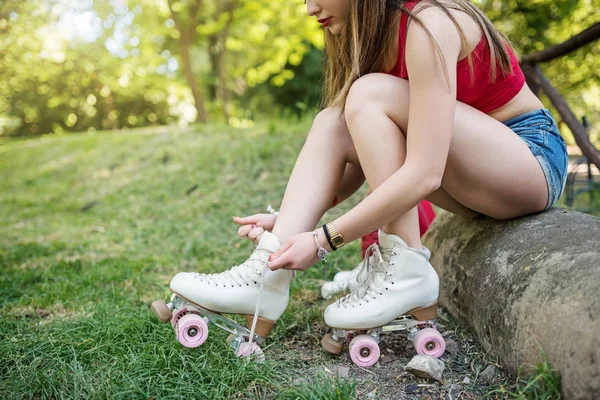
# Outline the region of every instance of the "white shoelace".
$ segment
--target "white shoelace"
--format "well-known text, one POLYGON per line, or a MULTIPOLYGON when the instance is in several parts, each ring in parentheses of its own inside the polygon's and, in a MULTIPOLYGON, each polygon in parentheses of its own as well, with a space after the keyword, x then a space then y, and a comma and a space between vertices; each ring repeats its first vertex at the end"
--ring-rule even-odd
POLYGON ((377 243, 373 243, 367 249, 365 253, 365 259, 362 267, 358 274, 357 279, 360 285, 357 289, 337 301, 338 306, 346 308, 361 305, 363 301, 369 302, 370 299, 375 299, 377 295, 381 295, 383 286, 386 282, 386 277, 388 276, 387 267, 392 255, 396 255, 393 250, 387 250, 383 251, 377 243), (370 257, 371 252, 373 252, 373 257, 370 257))
POLYGON ((256 250, 252 244, 252 246, 254 251, 250 257, 242 264, 234 266, 229 270, 215 274, 206 274, 194 273, 193 277, 203 280, 205 280, 216 285, 225 287, 229 286, 234 287, 235 285, 240 286, 246 285, 247 286, 252 283, 256 283, 261 277, 264 272, 264 261, 262 260, 255 254, 256 250))
POLYGON ((216 285, 225 287, 229 286, 233 287, 236 285, 240 286, 244 285, 248 286, 252 283, 256 284, 260 278, 259 294, 257 298, 253 320, 250 332, 249 345, 249 349, 252 349, 252 345, 260 306, 264 283, 264 275, 267 267, 265 262, 256 254, 257 249, 252 242, 250 242, 253 249, 252 255, 242 264, 234 266, 229 270, 216 274, 206 274, 194 273, 194 278, 204 279, 216 285))

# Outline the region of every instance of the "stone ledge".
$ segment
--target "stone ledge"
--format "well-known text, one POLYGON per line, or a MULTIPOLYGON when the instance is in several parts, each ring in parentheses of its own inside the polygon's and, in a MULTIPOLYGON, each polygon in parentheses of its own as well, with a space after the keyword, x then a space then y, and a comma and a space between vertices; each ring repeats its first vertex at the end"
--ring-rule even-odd
POLYGON ((560 371, 563 394, 568 399, 600 399, 600 218, 564 209, 554 208, 547 212, 509 221, 499 221, 484 217, 471 219, 446 213, 440 214, 424 238, 424 244, 432 250, 431 262, 440 276, 440 301, 459 321, 471 329, 485 349, 498 355, 507 369, 515 375, 522 364, 536 364, 543 349, 552 366, 560 371))

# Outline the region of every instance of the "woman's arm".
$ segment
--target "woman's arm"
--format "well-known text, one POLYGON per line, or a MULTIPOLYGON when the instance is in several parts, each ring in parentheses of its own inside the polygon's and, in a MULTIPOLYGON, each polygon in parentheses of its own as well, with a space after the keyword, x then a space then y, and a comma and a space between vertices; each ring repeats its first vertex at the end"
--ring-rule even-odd
POLYGON ((346 242, 352 241, 398 218, 407 212, 440 186, 448 155, 456 103, 456 66, 461 48, 460 36, 453 22, 438 8, 430 8, 419 13, 419 17, 427 27, 441 48, 445 64, 441 61, 437 48, 427 33, 420 25, 413 21, 409 26, 406 45, 406 63, 410 79, 410 105, 407 138, 407 155, 404 165, 386 180, 365 199, 350 211, 332 222, 344 237, 346 242))

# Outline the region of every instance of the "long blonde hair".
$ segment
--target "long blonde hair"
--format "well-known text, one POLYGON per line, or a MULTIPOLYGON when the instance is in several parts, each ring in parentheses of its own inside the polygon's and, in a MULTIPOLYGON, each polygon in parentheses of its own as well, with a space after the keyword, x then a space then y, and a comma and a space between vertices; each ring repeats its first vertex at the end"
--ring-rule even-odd
MULTIPOLYGON (((392 45, 398 36, 397 21, 400 12, 406 13, 412 20, 424 28, 436 45, 441 61, 445 64, 439 45, 419 18, 405 6, 406 0, 350 0, 350 10, 348 23, 343 32, 337 36, 325 29, 325 44, 324 59, 325 69, 322 102, 323 107, 339 107, 343 110, 349 90, 355 80, 367 74, 377 72, 386 72, 386 67, 395 63, 392 45)), ((466 36, 449 9, 461 11, 473 18, 478 24, 486 38, 490 51, 491 59, 490 78, 493 83, 496 79, 498 67, 504 76, 513 72, 510 58, 507 49, 511 45, 508 40, 491 22, 484 13, 467 0, 451 0, 447 5, 437 0, 430 0, 434 6, 439 7, 452 21, 458 29, 463 48, 468 48, 466 36)), ((473 81, 473 61, 469 52, 468 61, 473 81)))

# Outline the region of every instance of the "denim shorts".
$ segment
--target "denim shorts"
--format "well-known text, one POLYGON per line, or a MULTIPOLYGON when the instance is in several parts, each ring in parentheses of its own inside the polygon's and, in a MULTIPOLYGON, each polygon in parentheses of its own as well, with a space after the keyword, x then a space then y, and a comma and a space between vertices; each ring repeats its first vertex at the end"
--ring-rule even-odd
POLYGON ((516 133, 519 137, 525 141, 531 151, 538 161, 541 166, 546 179, 549 194, 548 199, 548 203, 545 210, 549 209, 559 198, 562 194, 565 188, 568 162, 568 156, 565 142, 558 130, 558 126, 548 109, 541 109, 526 113, 506 121, 503 123, 516 133))

